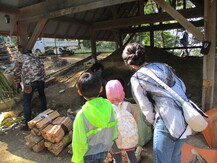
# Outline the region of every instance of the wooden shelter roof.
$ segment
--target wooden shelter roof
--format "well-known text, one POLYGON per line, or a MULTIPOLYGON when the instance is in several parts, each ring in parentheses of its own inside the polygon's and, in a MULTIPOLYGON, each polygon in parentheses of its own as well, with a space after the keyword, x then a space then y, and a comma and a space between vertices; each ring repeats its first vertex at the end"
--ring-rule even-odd
MULTIPOLYGON (((147 31, 152 30, 152 26, 141 29, 140 24, 148 24, 167 21, 174 20, 167 12, 163 11, 159 13, 158 12, 151 14, 144 13, 144 7, 146 4, 147 0, 72 0, 20 0, 0 0, 0 35, 17 35, 17 29, 23 27, 15 24, 21 23, 25 23, 28 37, 31 37, 35 30, 38 22, 42 20, 46 20, 44 23, 43 29, 40 34, 41 37, 59 38, 78 39, 85 39, 90 40, 94 30, 95 34, 95 40, 100 41, 117 41, 117 33, 123 35, 127 33, 133 33, 143 31, 147 31), (9 15, 10 19, 10 23, 5 23, 5 15, 9 15)), ((187 9, 183 8, 178 11, 186 18, 194 18, 203 17, 203 4, 204 0, 192 0, 196 7, 187 9)), ((174 25, 157 25, 153 29, 163 29, 178 28, 183 27, 178 24, 178 26, 174 25)), ((170 5, 176 6, 176 0, 172 0, 170 5)), ((196 22, 196 26, 203 26, 203 22, 196 22)), ((183 3, 187 1, 184 0, 183 3)))

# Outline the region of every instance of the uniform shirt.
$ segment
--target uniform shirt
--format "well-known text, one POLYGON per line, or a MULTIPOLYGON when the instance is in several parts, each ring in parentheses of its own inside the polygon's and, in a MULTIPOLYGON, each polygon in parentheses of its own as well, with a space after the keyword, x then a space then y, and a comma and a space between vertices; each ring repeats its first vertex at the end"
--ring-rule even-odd
POLYGON ((14 72, 13 70, 15 80, 17 83, 21 82, 21 78, 24 84, 25 85, 31 83, 35 81, 44 81, 45 75, 44 65, 40 59, 32 54, 30 53, 26 54, 24 54, 18 57, 17 58, 15 63, 14 72))

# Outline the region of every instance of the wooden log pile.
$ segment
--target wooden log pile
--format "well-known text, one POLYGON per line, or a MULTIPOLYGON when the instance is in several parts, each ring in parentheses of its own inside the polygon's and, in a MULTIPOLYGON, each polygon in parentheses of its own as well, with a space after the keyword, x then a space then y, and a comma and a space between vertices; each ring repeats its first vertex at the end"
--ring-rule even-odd
POLYGON ((31 129, 31 133, 25 137, 26 143, 27 146, 32 149, 36 152, 39 152, 46 148, 55 155, 58 155, 72 140, 72 120, 68 117, 60 117, 60 115, 58 112, 51 109, 48 109, 43 112, 30 121, 28 123, 29 128, 31 129))
POLYGON ((18 52, 17 48, 13 45, 6 44, 5 42, 0 42, 0 64, 7 64, 11 63, 12 60, 14 60, 16 54, 17 56, 18 52))

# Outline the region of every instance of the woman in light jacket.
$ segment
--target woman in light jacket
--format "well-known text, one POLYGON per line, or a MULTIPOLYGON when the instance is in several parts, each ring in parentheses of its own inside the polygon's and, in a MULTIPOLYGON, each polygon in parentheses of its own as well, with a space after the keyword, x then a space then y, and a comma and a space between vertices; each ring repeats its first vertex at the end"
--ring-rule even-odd
POLYGON ((137 43, 129 43, 125 48, 123 52, 122 57, 125 63, 136 71, 132 77, 131 76, 132 93, 135 99, 141 110, 145 116, 147 121, 153 125, 154 125, 153 150, 154 156, 154 163, 181 163, 181 150, 187 137, 187 136, 191 134, 191 130, 188 126, 184 119, 180 104, 171 94, 155 81, 147 75, 147 70, 152 71, 157 77, 163 81, 182 97, 183 99, 187 99, 185 92, 186 90, 185 86, 181 79, 176 76, 171 67, 165 64, 159 63, 146 63, 146 57, 147 53, 144 47, 137 43))

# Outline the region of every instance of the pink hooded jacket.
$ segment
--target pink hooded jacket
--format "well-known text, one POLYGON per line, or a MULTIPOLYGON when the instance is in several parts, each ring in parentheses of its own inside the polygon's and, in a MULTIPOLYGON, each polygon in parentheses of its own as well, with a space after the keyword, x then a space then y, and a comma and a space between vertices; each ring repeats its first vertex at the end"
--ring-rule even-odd
POLYGON ((110 80, 106 85, 105 90, 106 88, 106 95, 108 100, 111 101, 112 104, 118 104, 124 101, 125 94, 122 84, 121 85, 120 81, 116 80, 110 80))

